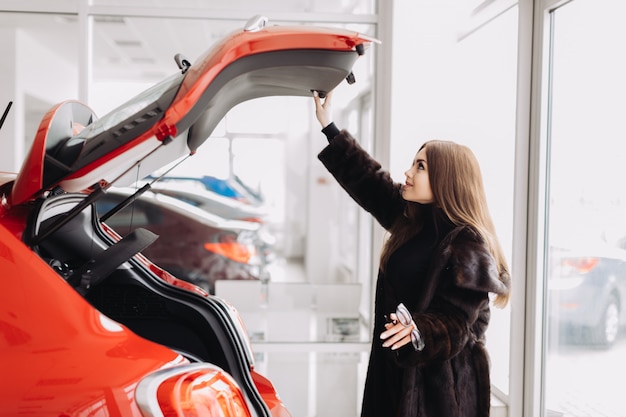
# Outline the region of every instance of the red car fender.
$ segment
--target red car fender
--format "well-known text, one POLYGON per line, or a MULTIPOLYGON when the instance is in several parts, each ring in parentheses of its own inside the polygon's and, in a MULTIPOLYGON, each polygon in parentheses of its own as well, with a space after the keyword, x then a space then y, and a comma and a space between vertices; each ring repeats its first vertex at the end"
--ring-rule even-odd
POLYGON ((169 349, 140 337, 97 311, 43 261, 4 227, 0 225, 0 268, 3 272, 0 277, 0 336, 0 366, 4 383, 0 394, 1 416, 13 416, 37 410, 40 415, 77 415, 98 410, 109 416, 141 416, 132 399, 136 385, 144 376, 156 370, 187 362, 184 358, 169 349), (105 388, 101 381, 107 381, 105 388))
POLYGON ((278 396, 277 392, 270 380, 259 374, 253 371, 251 373, 254 383, 272 414, 272 417, 291 417, 291 415, 278 396))

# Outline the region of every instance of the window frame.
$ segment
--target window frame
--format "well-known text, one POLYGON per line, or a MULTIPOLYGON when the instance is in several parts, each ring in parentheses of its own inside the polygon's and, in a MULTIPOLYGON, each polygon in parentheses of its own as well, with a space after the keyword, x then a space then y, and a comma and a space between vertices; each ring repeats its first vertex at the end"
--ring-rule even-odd
POLYGON ((510 383, 509 417, 527 417, 542 416, 544 408, 544 395, 546 339, 545 316, 546 297, 543 279, 545 266, 547 196, 548 150, 549 103, 548 88, 550 80, 551 28, 551 12, 573 0, 523 0, 518 3, 519 9, 518 92, 517 102, 516 163, 514 234, 516 238, 513 257, 513 290, 512 303, 518 307, 512 312, 510 383))

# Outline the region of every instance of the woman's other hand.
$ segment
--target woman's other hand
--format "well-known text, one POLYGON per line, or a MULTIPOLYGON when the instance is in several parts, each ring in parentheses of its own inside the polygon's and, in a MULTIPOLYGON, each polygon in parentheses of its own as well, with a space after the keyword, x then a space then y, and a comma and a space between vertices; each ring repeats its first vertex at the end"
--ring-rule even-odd
POLYGON ((331 103, 332 91, 326 94, 325 98, 322 99, 317 91, 314 91, 313 94, 315 105, 315 111, 316 117, 319 122, 323 128, 327 127, 332 121, 330 113, 331 107, 331 103))
POLYGON ((391 350, 396 350, 403 346, 411 343, 411 332, 413 325, 406 327, 398 322, 395 313, 393 313, 389 316, 391 321, 385 324, 386 330, 380 334, 380 338, 383 342, 382 346, 391 348, 391 350))

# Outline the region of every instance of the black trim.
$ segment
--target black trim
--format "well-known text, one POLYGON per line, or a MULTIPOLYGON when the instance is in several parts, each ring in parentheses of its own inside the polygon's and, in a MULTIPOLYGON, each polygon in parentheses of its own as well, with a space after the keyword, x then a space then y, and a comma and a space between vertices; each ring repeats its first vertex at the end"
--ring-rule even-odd
POLYGON ((171 104, 178 91, 180 84, 176 83, 149 105, 130 117, 118 123, 113 127, 93 137, 86 139, 79 134, 72 137, 67 137, 52 150, 47 150, 45 159, 42 184, 44 190, 59 182, 66 176, 84 167, 143 134, 155 125, 163 116, 165 111, 171 104))
MULTIPOLYGON (((99 224, 95 209, 92 205, 86 207, 32 249, 50 264, 65 280, 86 264, 97 265, 99 259, 104 260, 102 269, 98 268, 98 282, 93 282, 88 291, 79 291, 91 305, 110 318, 124 325, 141 337, 175 350, 188 353, 188 358, 213 363, 228 372, 240 386, 252 417, 271 417, 271 412, 263 400, 254 383, 247 357, 245 344, 230 317, 227 303, 213 296, 206 297, 172 285, 159 278, 133 257, 127 260, 128 268, 110 268, 115 264, 149 242, 154 236, 141 232, 140 238, 128 246, 120 240, 118 250, 113 239, 104 232, 99 224), (106 259, 111 255, 114 260, 106 259)), ((63 205, 81 206, 87 196, 80 194, 64 194, 38 201, 24 236, 31 236, 48 209, 56 210, 63 205)), ((61 215, 45 220, 40 228, 46 230, 50 223, 55 223, 61 215)))

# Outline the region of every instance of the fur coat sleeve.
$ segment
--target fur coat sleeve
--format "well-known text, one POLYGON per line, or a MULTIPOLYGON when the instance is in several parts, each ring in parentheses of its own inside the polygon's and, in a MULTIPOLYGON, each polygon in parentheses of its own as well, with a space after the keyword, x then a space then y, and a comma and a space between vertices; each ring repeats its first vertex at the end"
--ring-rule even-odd
POLYGON ((321 151, 318 157, 338 182, 355 201, 359 205, 373 216, 385 229, 389 229, 396 217, 403 213, 406 203, 401 196, 401 184, 393 182, 388 172, 382 169, 381 165, 362 149, 358 142, 346 131, 342 130, 339 136, 332 140, 328 146, 321 151), (381 202, 385 202, 383 211, 381 208, 381 202))
POLYGON ((489 321, 489 293, 505 295, 509 292, 510 280, 508 275, 500 276, 494 260, 485 241, 469 227, 457 227, 445 237, 433 259, 427 279, 429 284, 426 291, 419 296, 420 300, 413 316, 425 343, 425 348, 420 352, 416 352, 411 348, 400 349, 397 356, 398 364, 402 366, 414 366, 434 361, 447 360, 455 356, 470 343, 484 342, 484 334, 489 321))

